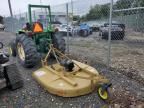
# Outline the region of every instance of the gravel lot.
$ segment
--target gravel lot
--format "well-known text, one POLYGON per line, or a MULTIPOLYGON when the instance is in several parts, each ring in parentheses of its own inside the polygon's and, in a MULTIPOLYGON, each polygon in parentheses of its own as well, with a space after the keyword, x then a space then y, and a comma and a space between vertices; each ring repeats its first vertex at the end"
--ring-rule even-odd
MULTIPOLYGON (((74 38, 70 38, 70 52, 72 57, 81 61, 86 62, 91 65, 98 69, 100 73, 108 77, 111 81, 113 85, 111 92, 111 99, 106 102, 101 101, 96 93, 96 91, 88 95, 72 98, 64 98, 52 95, 39 86, 31 76, 32 72, 39 68, 41 66, 38 66, 32 69, 26 69, 22 67, 17 63, 20 72, 24 80, 24 87, 20 89, 13 91, 8 90, 7 88, 0 91, 0 108, 101 108, 99 107, 107 108, 109 105, 113 108, 138 108, 138 107, 142 108, 144 105, 144 76, 143 78, 144 71, 143 69, 144 49, 143 45, 134 41, 130 41, 128 38, 123 41, 112 41, 112 57, 111 70, 108 72, 106 68, 107 54, 107 41, 99 39, 97 33, 94 33, 93 35, 87 38, 76 37, 74 38)), ((10 40, 14 38, 14 34, 10 33, 0 32, 0 41, 4 42, 6 48, 10 40)), ((17 61, 16 58, 11 58, 11 61, 17 61)))

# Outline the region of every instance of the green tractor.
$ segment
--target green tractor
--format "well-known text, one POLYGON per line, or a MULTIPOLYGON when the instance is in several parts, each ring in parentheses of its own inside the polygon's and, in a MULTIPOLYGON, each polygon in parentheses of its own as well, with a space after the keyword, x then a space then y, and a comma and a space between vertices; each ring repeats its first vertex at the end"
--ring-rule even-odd
POLYGON ((65 52, 65 41, 61 35, 60 35, 58 31, 54 30, 51 23, 52 21, 51 17, 51 13, 50 6, 42 5, 29 5, 28 8, 29 18, 29 22, 27 23, 26 24, 24 28, 20 30, 16 33, 16 38, 12 41, 11 42, 9 46, 10 54, 15 57, 17 56, 20 62, 23 66, 28 68, 33 67, 38 63, 39 63, 41 58, 43 54, 46 54, 49 50, 49 48, 50 44, 54 44, 52 45, 63 53, 65 52), (32 8, 35 8, 44 9, 47 11, 48 15, 46 15, 46 19, 44 20, 38 19, 40 20, 34 21, 33 22, 32 13, 32 8), (45 27, 42 25, 47 24, 45 27))

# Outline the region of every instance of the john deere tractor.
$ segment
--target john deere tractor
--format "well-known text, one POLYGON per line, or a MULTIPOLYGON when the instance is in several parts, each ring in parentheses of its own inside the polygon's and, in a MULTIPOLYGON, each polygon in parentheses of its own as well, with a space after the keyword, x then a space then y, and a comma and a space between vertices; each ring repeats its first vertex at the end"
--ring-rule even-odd
POLYGON ((52 44, 54 44, 52 45, 63 53, 65 52, 65 41, 59 33, 58 31, 54 30, 51 24, 51 15, 50 6, 44 5, 28 5, 29 20, 30 21, 26 23, 25 27, 24 27, 16 33, 16 37, 10 44, 10 52, 12 56, 17 56, 21 64, 25 67, 32 67, 36 65, 40 60, 42 56, 40 55, 46 54, 49 50, 49 45, 52 44), (36 20, 36 18, 33 18, 32 11, 33 8, 39 8, 39 10, 45 9, 43 10, 45 10, 47 14, 45 19, 40 19, 40 18, 36 20), (35 19, 35 21, 32 20, 35 19))

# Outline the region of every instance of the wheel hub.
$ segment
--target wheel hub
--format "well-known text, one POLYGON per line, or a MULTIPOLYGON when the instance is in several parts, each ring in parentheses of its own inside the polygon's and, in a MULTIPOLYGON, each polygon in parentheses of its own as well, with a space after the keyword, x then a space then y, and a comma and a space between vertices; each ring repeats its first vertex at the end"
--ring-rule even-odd
POLYGON ((98 87, 98 92, 100 97, 105 100, 108 99, 108 94, 106 90, 103 91, 101 86, 99 89, 98 87))
POLYGON ((11 56, 13 52, 11 47, 9 47, 9 53, 11 56))
POLYGON ((19 56, 22 61, 26 60, 25 59, 25 54, 23 46, 21 43, 19 43, 17 44, 18 54, 19 56))

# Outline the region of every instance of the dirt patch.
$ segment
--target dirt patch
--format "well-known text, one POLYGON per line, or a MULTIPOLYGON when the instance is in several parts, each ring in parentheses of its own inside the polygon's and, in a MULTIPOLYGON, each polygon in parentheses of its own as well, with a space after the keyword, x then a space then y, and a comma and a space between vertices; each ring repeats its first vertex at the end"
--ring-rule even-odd
POLYGON ((118 91, 120 92, 114 91, 113 94, 113 96, 112 96, 110 101, 109 102, 111 107, 114 108, 143 108, 144 106, 144 102, 143 104, 144 101, 137 99, 135 99, 137 98, 133 96, 127 91, 118 91))

